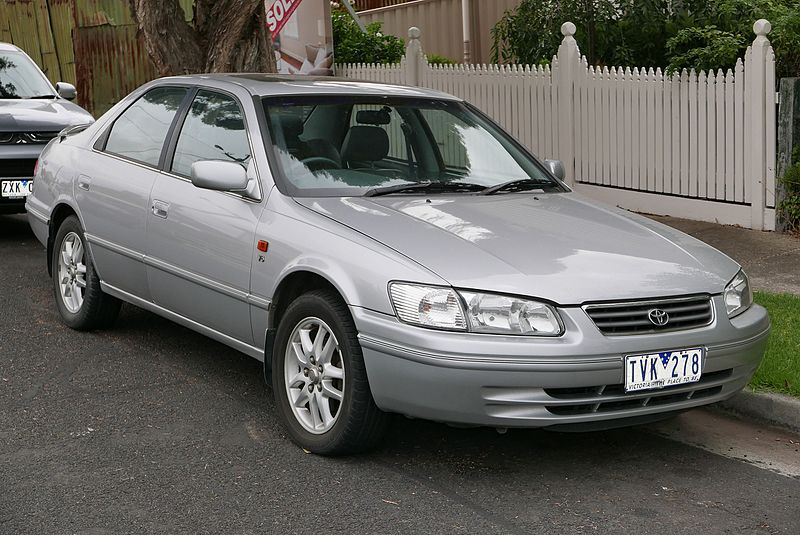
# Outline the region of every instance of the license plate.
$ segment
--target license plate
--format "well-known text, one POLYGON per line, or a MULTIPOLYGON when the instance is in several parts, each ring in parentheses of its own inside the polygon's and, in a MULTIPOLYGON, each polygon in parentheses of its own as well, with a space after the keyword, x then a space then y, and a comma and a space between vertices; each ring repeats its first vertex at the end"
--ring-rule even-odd
POLYGON ((647 354, 626 356, 624 360, 625 368, 625 391, 629 392, 642 390, 655 389, 695 382, 700 379, 702 371, 704 352, 704 348, 694 348, 676 350, 647 354))
POLYGON ((29 196, 33 190, 33 179, 16 179, 14 180, 5 180, 0 183, 0 193, 3 198, 23 198, 29 196))

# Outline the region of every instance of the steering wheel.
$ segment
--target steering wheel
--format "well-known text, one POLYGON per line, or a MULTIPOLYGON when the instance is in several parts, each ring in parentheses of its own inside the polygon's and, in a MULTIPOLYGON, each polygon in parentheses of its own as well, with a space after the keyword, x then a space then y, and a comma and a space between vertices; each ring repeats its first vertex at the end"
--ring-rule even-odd
POLYGON ((301 160, 302 163, 311 170, 314 171, 325 169, 341 169, 341 165, 332 159, 322 156, 312 156, 301 160))

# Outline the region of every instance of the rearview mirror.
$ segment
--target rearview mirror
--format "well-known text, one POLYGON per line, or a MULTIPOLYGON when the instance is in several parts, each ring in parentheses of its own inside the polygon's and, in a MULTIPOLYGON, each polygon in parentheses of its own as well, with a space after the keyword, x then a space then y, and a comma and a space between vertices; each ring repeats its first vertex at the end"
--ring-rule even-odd
POLYGON ((558 160, 549 160, 549 159, 544 162, 550 173, 560 180, 565 180, 565 169, 562 161, 558 160))
POLYGON ((75 99, 77 95, 76 87, 71 84, 64 82, 59 82, 55 85, 57 92, 60 97, 70 101, 75 99))
POLYGON ((245 169, 239 164, 234 162, 220 161, 199 161, 192 164, 191 169, 191 181, 195 187, 217 191, 246 192, 249 180, 245 169))

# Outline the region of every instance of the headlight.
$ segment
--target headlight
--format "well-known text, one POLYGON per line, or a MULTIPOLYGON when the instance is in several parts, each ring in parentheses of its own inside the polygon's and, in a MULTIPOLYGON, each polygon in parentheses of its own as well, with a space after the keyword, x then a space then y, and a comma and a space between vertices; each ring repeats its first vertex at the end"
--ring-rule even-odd
POLYGON ((539 336, 557 336, 563 334, 563 328, 556 312, 551 306, 535 301, 500 295, 463 291, 458 292, 448 287, 425 286, 408 283, 392 282, 389 287, 390 296, 397 315, 401 321, 418 326, 442 329, 482 333, 539 336))
POLYGON ((461 295, 466 303, 466 314, 470 332, 501 334, 545 336, 557 336, 562 334, 563 330, 557 314, 553 308, 547 304, 535 301, 500 295, 460 291, 461 295))
POLYGON ((446 287, 434 287, 403 283, 391 283, 389 287, 390 296, 398 318, 407 323, 419 326, 462 331, 466 331, 466 323, 462 305, 454 290, 446 287))
POLYGON ((747 277, 743 270, 740 270, 732 280, 726 287, 724 293, 724 299, 728 316, 731 318, 745 311, 752 305, 753 301, 752 291, 747 277))

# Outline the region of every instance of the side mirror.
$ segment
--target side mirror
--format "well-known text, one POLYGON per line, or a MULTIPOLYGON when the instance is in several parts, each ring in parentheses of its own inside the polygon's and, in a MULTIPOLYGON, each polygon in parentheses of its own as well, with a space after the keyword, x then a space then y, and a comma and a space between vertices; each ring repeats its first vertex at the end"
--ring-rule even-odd
POLYGON ((70 101, 75 99, 77 95, 76 87, 71 84, 64 82, 59 82, 55 85, 57 92, 60 97, 70 101))
POLYGON ((544 163, 545 165, 551 173, 553 175, 560 180, 565 180, 565 169, 562 161, 558 160, 545 160, 544 163))
POLYGON ((249 181, 246 170, 239 163, 224 161, 199 161, 192 164, 191 169, 191 180, 194 186, 205 189, 220 191, 226 191, 243 193, 247 191, 249 181))

